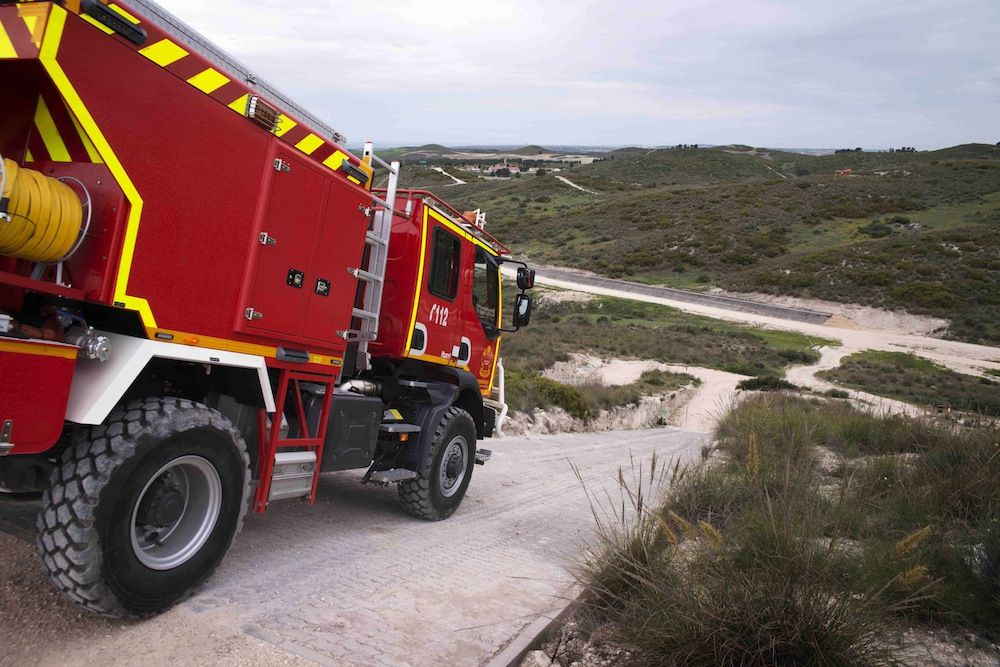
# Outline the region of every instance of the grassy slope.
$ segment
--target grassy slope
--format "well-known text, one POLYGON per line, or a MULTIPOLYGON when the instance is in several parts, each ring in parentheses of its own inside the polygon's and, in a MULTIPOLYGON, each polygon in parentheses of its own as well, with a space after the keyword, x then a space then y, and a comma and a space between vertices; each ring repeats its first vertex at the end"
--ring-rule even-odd
POLYGON ((635 278, 688 287, 716 285, 735 290, 793 294, 907 310, 952 319, 952 336, 979 342, 1000 342, 1000 149, 986 145, 972 145, 925 153, 851 153, 818 157, 770 151, 768 157, 725 149, 619 150, 592 165, 565 166, 561 175, 604 194, 596 196, 573 190, 550 175, 498 181, 475 180, 440 192, 461 207, 480 206, 489 212, 490 229, 532 260, 589 268, 611 276, 635 278), (834 170, 852 168, 854 176, 834 176, 834 170))
POLYGON ((951 408, 994 416, 1000 415, 1000 382, 989 379, 960 374, 938 365, 931 361, 911 354, 899 352, 866 351, 845 357, 838 368, 820 372, 819 376, 849 387, 880 395, 920 404, 951 408))
POLYGON ((632 470, 631 483, 624 482, 624 505, 639 509, 634 520, 611 503, 582 574, 592 593, 584 607, 614 629, 612 636, 641 651, 634 664, 770 664, 895 665, 907 640, 898 630, 915 622, 974 631, 992 640, 1000 634, 1000 537, 997 533, 1000 461, 996 454, 996 431, 987 428, 955 430, 908 418, 859 412, 844 404, 777 395, 762 395, 745 400, 722 420, 717 435, 726 457, 716 466, 673 475, 675 483, 660 508, 648 487, 658 476, 651 470, 632 470))
POLYGON ((695 315, 657 305, 606 297, 584 302, 545 304, 543 296, 530 326, 504 339, 503 351, 506 367, 516 371, 540 371, 569 358, 569 353, 589 350, 600 354, 714 368, 750 375, 779 374, 787 365, 812 362, 819 358, 814 346, 836 344, 828 340, 812 339, 802 334, 755 329, 695 315))

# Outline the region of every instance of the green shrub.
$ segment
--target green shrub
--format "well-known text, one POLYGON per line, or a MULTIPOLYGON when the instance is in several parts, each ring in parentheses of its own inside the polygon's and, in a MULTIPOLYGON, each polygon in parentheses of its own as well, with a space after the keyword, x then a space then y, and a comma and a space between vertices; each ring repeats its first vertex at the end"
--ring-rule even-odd
POLYGON ((917 621, 974 631, 994 642, 1000 631, 1000 437, 997 428, 954 428, 917 419, 859 411, 844 403, 781 395, 760 395, 746 399, 722 418, 716 437, 727 457, 714 465, 685 471, 675 466, 672 475, 640 468, 619 474, 622 496, 597 515, 598 533, 580 573, 593 594, 584 604, 598 623, 610 622, 617 638, 638 649, 642 664, 699 665, 776 664, 871 665, 894 664, 890 651, 904 649, 907 638, 900 630, 917 621), (819 446, 846 457, 833 476, 822 476, 816 465, 819 446), (651 507, 652 494, 668 476, 672 483, 660 507, 651 507))
POLYGON ((595 414, 595 405, 578 388, 560 383, 535 373, 512 371, 508 371, 505 378, 507 402, 512 410, 525 411, 553 406, 558 406, 575 418, 586 419, 595 414))
POLYGON ((956 301, 956 296, 941 282, 915 281, 893 290, 891 294, 903 304, 926 308, 946 308, 952 306, 956 301))
POLYGON ((760 391, 776 391, 794 389, 798 388, 795 385, 782 378, 775 376, 758 376, 740 381, 737 385, 737 390, 760 391))

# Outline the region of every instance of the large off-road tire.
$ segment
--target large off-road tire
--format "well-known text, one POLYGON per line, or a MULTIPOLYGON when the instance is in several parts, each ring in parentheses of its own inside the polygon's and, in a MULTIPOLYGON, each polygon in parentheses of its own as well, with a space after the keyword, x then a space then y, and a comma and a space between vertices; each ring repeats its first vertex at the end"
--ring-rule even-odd
POLYGON ((452 515, 461 503, 471 479, 476 453, 476 429, 472 418, 466 411, 452 406, 444 414, 435 429, 430 446, 418 470, 418 478, 399 483, 399 494, 403 507, 410 513, 419 518, 434 521, 445 519, 452 515))
POLYGON ((115 617, 138 618, 155 614, 188 597, 218 566, 242 525, 248 505, 249 459, 243 438, 225 416, 203 405, 179 398, 153 398, 133 401, 114 410, 103 425, 82 429, 64 454, 45 491, 38 520, 38 551, 55 587, 72 600, 96 612, 115 617))

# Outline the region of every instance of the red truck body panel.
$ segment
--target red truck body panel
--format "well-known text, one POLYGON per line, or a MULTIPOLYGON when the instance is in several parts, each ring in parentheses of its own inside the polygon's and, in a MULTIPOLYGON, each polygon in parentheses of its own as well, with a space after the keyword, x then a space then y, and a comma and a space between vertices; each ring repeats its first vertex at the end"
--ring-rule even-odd
POLYGON ((10 419, 12 426, 9 436, 15 447, 8 453, 15 455, 39 453, 46 450, 60 437, 69 394, 70 384, 76 361, 76 348, 65 344, 47 341, 17 341, 0 339, 0 367, 3 371, 0 387, 0 423, 10 419))
MULTIPOLYGON (((366 216, 358 209, 371 199, 355 181, 337 169, 343 159, 361 167, 360 159, 286 114, 271 133, 242 114, 251 88, 243 81, 231 81, 198 53, 191 52, 123 2, 120 8, 146 30, 149 38, 140 47, 48 2, 0 6, 0 19, 5 33, 30 46, 0 63, 17 84, 2 93, 15 115, 0 126, 4 155, 51 176, 79 178, 91 192, 95 225, 79 253, 67 263, 66 272, 88 300, 139 311, 148 336, 197 342, 274 357, 279 346, 301 349, 326 373, 337 373, 346 344, 337 332, 349 327, 351 302, 358 283, 345 271, 361 262, 366 216), (39 49, 24 34, 26 9, 40 16, 39 49), (292 172, 276 172, 272 164, 277 156, 294 165, 292 172), (261 230, 279 240, 273 247, 257 243, 261 230), (301 285, 285 284, 290 270, 302 272, 301 285), (259 320, 245 320, 247 307, 264 314, 259 320), (322 295, 315 292, 317 278, 331 285, 322 295)), ((28 263, 5 258, 0 269, 24 275, 31 269, 28 263)))

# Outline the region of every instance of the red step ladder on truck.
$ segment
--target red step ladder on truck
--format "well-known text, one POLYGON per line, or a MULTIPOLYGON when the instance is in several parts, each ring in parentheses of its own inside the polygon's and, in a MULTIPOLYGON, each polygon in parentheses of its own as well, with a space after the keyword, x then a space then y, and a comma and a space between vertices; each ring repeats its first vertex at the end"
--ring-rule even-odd
POLYGON ((502 328, 500 264, 512 262, 507 248, 484 230, 479 216, 460 213, 429 192, 397 189, 400 164, 381 161, 367 143, 360 157, 344 148, 344 138, 259 79, 191 29, 149 0, 0 3, 0 483, 4 491, 43 491, 37 548, 55 586, 79 604, 106 615, 140 617, 161 611, 190 594, 218 566, 250 508, 259 513, 279 499, 315 499, 320 472, 365 469, 363 481, 397 486, 403 508, 423 519, 444 520, 460 506, 475 465, 490 457, 476 442, 495 433, 503 416, 501 334, 529 323, 534 272, 520 261, 511 327, 502 328))

